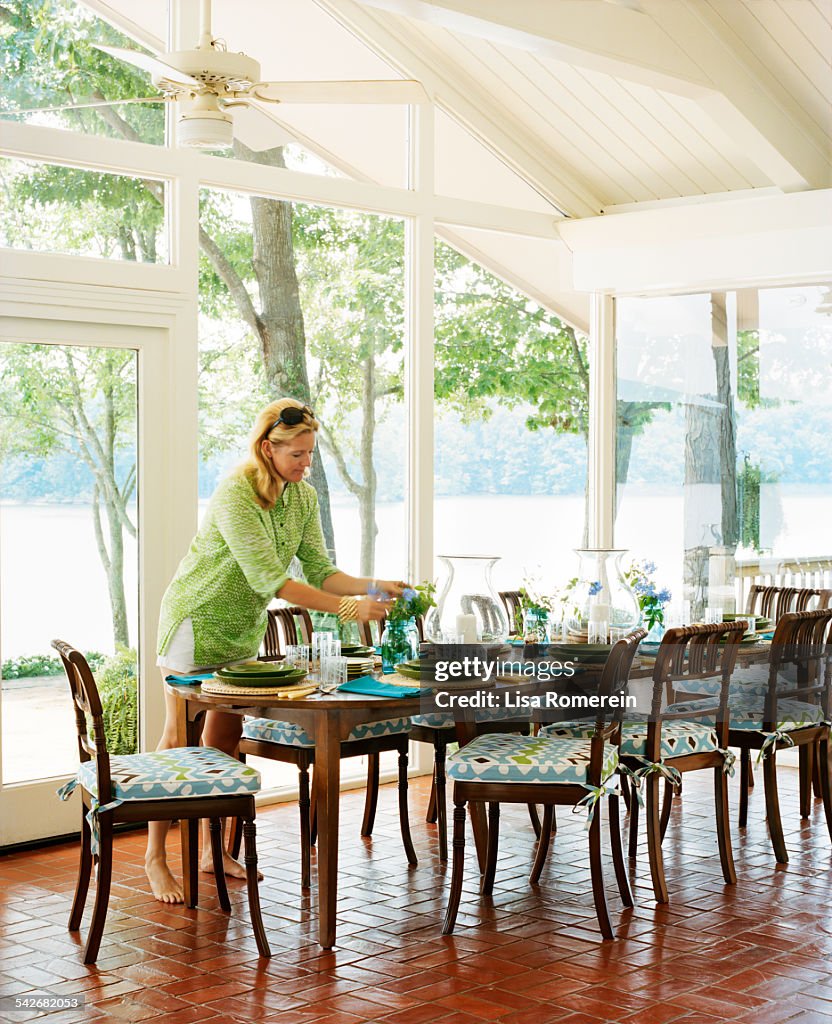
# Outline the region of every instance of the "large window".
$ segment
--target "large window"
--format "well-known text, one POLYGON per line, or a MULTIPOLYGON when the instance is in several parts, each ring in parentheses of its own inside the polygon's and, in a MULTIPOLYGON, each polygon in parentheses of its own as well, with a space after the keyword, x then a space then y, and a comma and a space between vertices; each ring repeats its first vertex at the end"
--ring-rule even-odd
POLYGON ((517 589, 525 578, 536 578, 548 589, 573 575, 576 561, 572 550, 582 545, 584 530, 588 377, 586 340, 532 301, 441 242, 437 245, 436 292, 435 550, 437 554, 492 554, 500 557, 493 579, 498 589, 517 589))
POLYGON ((657 564, 662 581, 680 602, 690 602, 690 615, 699 617, 707 606, 729 608, 744 593, 736 579, 753 575, 810 573, 831 562, 826 521, 832 497, 832 476, 825 439, 832 425, 832 314, 829 288, 811 286, 627 300, 618 301, 618 544, 657 564))
POLYGON ((152 263, 168 262, 169 251, 166 224, 166 185, 164 181, 78 168, 0 157, 0 247, 152 263))
MULTIPOLYGON (((130 103, 133 99, 158 96, 149 74, 97 48, 101 45, 143 50, 141 46, 75 0, 4 0, 0 22, 0 118, 7 118, 16 111, 66 106, 107 100, 114 101, 113 107, 20 114, 10 119, 73 131, 162 145, 165 141, 164 103, 130 103)), ((159 28, 164 29, 166 4, 159 4, 159 28)))
POLYGON ((57 637, 84 651, 95 670, 104 706, 109 748, 114 754, 136 751, 138 717, 137 662, 137 358, 134 350, 54 345, 1 343, 0 348, 0 648, 2 655, 2 780, 6 784, 74 773, 78 755, 74 718, 66 677, 50 642, 57 637))
MULTIPOLYGON (((406 570, 404 495, 406 458, 403 376, 404 231, 401 220, 207 190, 201 197, 202 248, 200 266, 200 497, 203 508, 222 476, 245 455, 247 437, 258 409, 285 394, 310 403, 322 425, 310 480, 318 494, 325 540, 340 568, 353 575, 403 576, 406 570)), ((296 769, 264 761, 267 784, 295 783, 296 769)))

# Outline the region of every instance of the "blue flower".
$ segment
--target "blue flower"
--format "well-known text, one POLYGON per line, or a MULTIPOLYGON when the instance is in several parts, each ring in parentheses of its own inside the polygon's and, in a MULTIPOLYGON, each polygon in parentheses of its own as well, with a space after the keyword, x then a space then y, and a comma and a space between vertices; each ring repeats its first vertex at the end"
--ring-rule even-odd
POLYGON ((412 588, 405 588, 402 593, 402 597, 407 601, 414 599, 417 595, 417 591, 412 588))
POLYGON ((595 580, 590 584, 588 592, 589 596, 594 596, 598 594, 602 589, 600 581, 595 580))
POLYGON ((664 604, 670 601, 672 596, 671 592, 666 588, 656 594, 657 599, 660 603, 664 604))
POLYGON ((657 568, 655 563, 646 561, 642 563, 642 570, 644 574, 649 575, 655 573, 657 568))

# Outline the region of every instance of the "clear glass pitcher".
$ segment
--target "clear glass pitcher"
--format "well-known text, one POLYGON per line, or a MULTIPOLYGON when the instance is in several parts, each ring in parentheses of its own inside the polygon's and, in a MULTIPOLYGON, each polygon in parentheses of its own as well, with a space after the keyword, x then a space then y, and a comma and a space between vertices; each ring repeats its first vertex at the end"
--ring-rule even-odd
POLYGON ((623 556, 627 553, 625 549, 606 549, 595 548, 575 550, 580 560, 579 573, 566 607, 567 628, 571 639, 586 641, 591 628, 598 629, 630 631, 638 626, 641 616, 637 597, 624 577, 620 563, 623 556))
POLYGON ((455 639, 464 643, 504 643, 509 636, 509 623, 504 607, 491 582, 491 572, 500 556, 439 555, 444 571, 436 606, 429 611, 425 620, 425 634, 427 639, 436 642, 447 642, 455 639))

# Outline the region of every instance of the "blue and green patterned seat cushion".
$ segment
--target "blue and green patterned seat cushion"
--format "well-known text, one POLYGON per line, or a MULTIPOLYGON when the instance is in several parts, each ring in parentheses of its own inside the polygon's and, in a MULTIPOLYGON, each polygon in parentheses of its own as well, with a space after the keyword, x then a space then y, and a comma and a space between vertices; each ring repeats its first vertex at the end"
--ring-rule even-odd
MULTIPOLYGON (((411 721, 414 726, 437 729, 449 729, 455 727, 455 718, 453 712, 441 711, 412 716, 411 721)), ((497 708, 495 709, 478 709, 475 713, 475 721, 479 723, 486 722, 503 722, 508 720, 504 709, 497 708)), ((526 723, 518 720, 518 729, 526 723)))
MULTIPOLYGON (((729 686, 729 696, 764 696, 769 690, 769 665, 739 667, 733 672, 729 686)), ((718 697, 721 689, 721 680, 716 678, 701 680, 679 680, 672 683, 674 690, 677 694, 690 694, 714 696, 718 697)), ((778 687, 784 690, 793 689, 796 684, 783 675, 779 675, 778 687)))
MULTIPOLYGON (((158 799, 237 795, 258 792, 260 788, 260 775, 258 771, 224 752, 208 747, 187 747, 128 755, 110 755, 110 768, 113 799, 117 801, 154 800, 158 799)), ((95 759, 81 764, 77 776, 78 784, 98 799, 98 785, 95 759)))
MULTIPOLYGON (((662 721, 660 739, 660 757, 663 758, 719 750, 717 734, 711 725, 695 721, 662 721)), ((645 756, 648 724, 643 715, 631 714, 624 716, 620 754, 624 756, 645 756)), ((559 738, 591 737, 594 730, 594 723, 585 721, 559 723, 544 727, 540 734, 559 738)))
MULTIPOLYGON (((301 726, 283 721, 278 721, 261 718, 245 718, 243 729, 243 738, 295 747, 314 748, 314 740, 301 726)), ((411 726, 409 718, 396 718, 375 722, 362 723, 355 727, 349 735, 346 742, 386 737, 410 732, 411 726)))
MULTIPOLYGON (((821 723, 824 719, 823 709, 819 706, 791 699, 784 699, 777 702, 777 720, 776 729, 780 731, 792 731, 821 723)), ((734 730, 763 731, 764 696, 731 696, 729 703, 730 722, 729 728, 734 730)), ((667 712, 686 712, 694 714, 713 705, 713 700, 706 699, 697 701, 679 702, 667 707, 667 712)), ((715 721, 715 715, 708 715, 702 721, 715 721)))
MULTIPOLYGON (((511 734, 487 734, 475 738, 451 756, 446 764, 448 777, 457 781, 478 782, 586 784, 590 758, 590 740, 556 739, 544 736, 524 737, 511 734)), ((618 763, 618 752, 616 746, 605 744, 602 771, 602 782, 614 773, 618 763)))

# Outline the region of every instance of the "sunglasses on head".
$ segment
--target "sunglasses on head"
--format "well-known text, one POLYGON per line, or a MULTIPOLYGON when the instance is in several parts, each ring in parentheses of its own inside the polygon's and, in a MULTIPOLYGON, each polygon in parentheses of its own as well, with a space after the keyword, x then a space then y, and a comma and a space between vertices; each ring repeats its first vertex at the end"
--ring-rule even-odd
POLYGON ((289 406, 283 410, 278 418, 269 428, 267 434, 271 432, 274 428, 281 424, 289 427, 293 427, 298 425, 305 421, 306 417, 314 420, 315 416, 314 411, 308 406, 299 407, 289 406))

